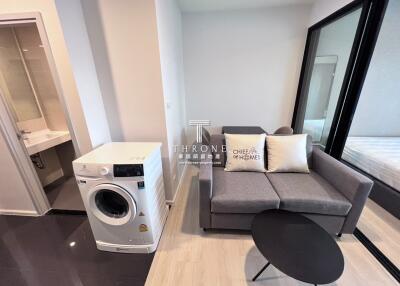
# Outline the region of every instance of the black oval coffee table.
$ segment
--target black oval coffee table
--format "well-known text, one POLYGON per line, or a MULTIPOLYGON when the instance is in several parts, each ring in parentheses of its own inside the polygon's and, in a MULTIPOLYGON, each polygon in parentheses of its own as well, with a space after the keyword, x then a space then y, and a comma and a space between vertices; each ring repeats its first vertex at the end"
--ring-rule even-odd
POLYGON ((253 239, 258 249, 268 261, 268 262, 257 274, 253 279, 254 282, 262 272, 271 264, 278 269, 287 275, 303 282, 314 284, 314 285, 331 283, 337 280, 343 272, 344 268, 344 259, 341 250, 331 235, 318 225, 311 220, 299 214, 280 210, 267 210, 256 215, 252 223, 252 233, 253 239))

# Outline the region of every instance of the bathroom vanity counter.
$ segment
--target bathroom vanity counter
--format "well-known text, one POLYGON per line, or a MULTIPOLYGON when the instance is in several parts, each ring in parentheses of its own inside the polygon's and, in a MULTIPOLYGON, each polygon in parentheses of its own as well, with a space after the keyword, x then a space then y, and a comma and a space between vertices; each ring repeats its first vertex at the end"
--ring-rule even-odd
POLYGON ((28 134, 24 135, 24 142, 30 156, 31 155, 40 152, 58 145, 71 140, 71 137, 68 131, 53 131, 46 129, 38 131, 28 134))

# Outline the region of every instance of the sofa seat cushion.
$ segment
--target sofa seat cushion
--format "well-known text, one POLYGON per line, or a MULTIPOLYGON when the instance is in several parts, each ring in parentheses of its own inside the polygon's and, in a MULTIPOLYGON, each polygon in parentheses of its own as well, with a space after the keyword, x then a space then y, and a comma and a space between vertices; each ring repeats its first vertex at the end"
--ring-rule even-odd
POLYGON ((267 209, 277 209, 279 206, 279 198, 268 179, 266 178, 264 173, 250 172, 226 172, 222 167, 213 167, 213 180, 211 206, 211 212, 216 213, 257 213, 267 209))
POLYGON ((310 174, 298 173, 267 173, 266 175, 269 179, 281 200, 280 209, 297 212, 344 216, 348 214, 352 206, 350 202, 338 191, 324 179, 311 169, 310 174))

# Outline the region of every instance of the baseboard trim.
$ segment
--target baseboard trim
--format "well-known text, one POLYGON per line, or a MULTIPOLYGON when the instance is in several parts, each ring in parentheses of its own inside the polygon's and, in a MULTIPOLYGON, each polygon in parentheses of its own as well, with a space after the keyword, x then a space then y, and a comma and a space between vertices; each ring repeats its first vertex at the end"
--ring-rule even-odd
POLYGON ((354 230, 354 235, 380 263, 399 283, 400 281, 400 272, 398 268, 376 247, 357 227, 355 231, 354 230))
POLYGON ((181 176, 179 180, 178 187, 177 185, 176 191, 172 200, 166 200, 167 205, 173 205, 175 202, 177 195, 181 188, 183 180, 186 174, 187 170, 187 163, 185 163, 184 166, 181 176))
POLYGON ((10 210, 0 209, 0 215, 7 215, 24 216, 41 216, 35 211, 17 210, 10 210))

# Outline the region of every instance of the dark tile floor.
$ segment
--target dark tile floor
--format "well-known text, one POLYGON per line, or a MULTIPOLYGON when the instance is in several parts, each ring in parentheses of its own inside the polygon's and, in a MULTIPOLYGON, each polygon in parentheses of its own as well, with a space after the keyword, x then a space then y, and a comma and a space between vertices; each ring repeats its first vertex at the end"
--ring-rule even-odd
POLYGON ((40 217, 0 216, 0 285, 9 285, 16 286, 25 285, 44 286, 48 285, 65 286, 75 285, 84 286, 107 286, 111 285, 120 286, 131 285, 129 286, 144 285, 154 254, 125 254, 105 252, 97 250, 93 236, 86 216, 74 215, 48 215, 40 217))
POLYGON ((49 185, 44 188, 48 199, 52 208, 53 209, 66 210, 70 210, 85 211, 84 204, 76 180, 74 176, 67 178, 64 177, 49 185))

